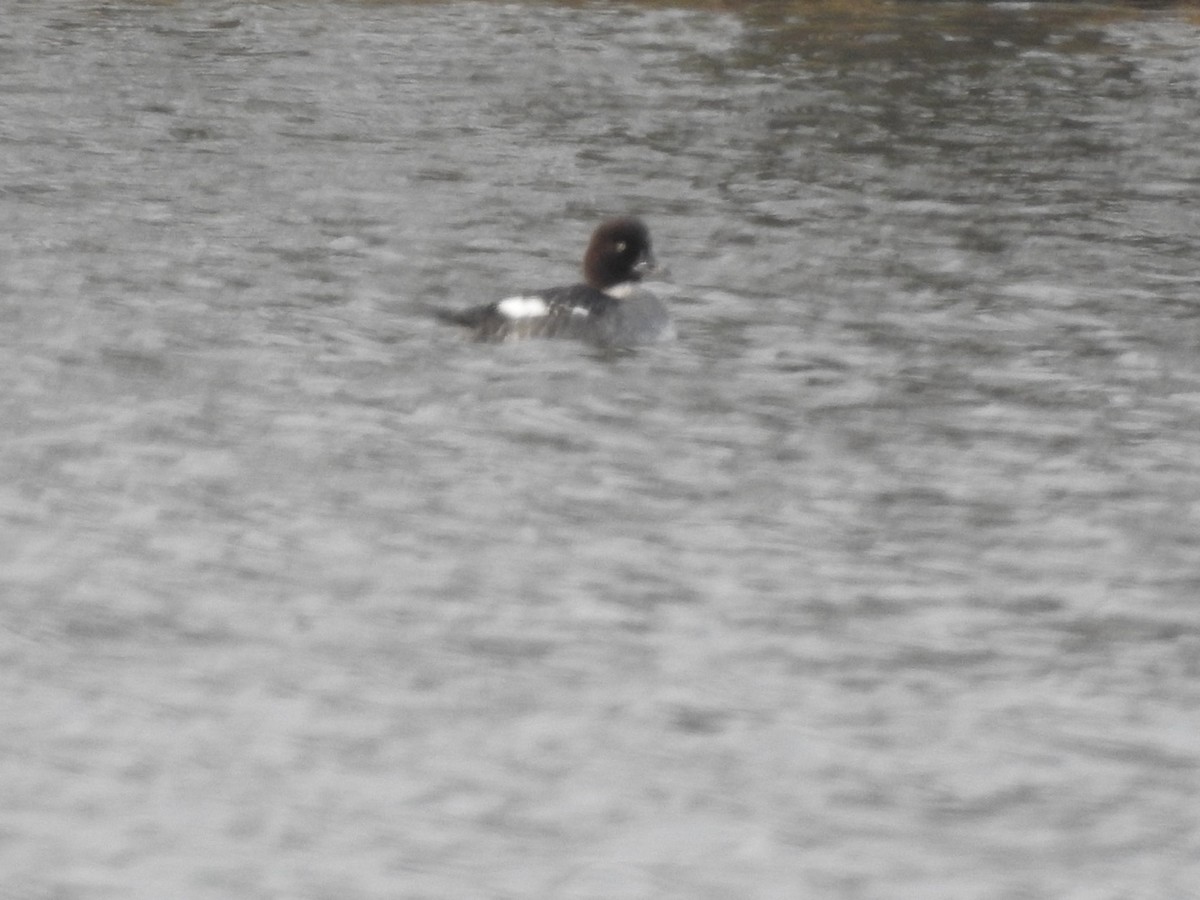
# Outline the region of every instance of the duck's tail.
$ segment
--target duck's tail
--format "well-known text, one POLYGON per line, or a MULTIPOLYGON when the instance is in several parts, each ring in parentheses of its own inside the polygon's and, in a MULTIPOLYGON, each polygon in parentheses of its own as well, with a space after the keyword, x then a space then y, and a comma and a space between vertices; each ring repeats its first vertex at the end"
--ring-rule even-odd
POLYGON ((489 311, 488 306, 482 306, 463 309, 454 309, 442 307, 434 307, 430 310, 435 318, 445 323, 470 328, 478 328, 486 321, 489 311))

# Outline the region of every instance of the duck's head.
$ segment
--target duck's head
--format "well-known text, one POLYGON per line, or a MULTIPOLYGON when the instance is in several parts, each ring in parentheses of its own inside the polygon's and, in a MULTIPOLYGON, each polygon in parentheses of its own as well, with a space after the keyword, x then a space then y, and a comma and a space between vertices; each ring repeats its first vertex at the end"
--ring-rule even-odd
POLYGON ((600 290, 605 290, 622 283, 639 281, 646 274, 656 268, 648 229, 641 220, 633 217, 623 217, 604 221, 593 233, 583 260, 583 274, 588 284, 600 290))

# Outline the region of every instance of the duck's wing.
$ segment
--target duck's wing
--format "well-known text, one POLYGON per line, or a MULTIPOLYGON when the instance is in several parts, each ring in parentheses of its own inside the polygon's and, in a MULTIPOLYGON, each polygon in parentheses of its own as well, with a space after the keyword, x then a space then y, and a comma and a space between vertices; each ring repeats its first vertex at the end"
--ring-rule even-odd
POLYGON ((603 319, 619 302, 586 284, 579 284, 512 296, 499 301, 462 310, 437 310, 435 314, 443 321, 471 329, 473 338, 482 341, 497 341, 533 338, 585 338, 599 327, 603 319))

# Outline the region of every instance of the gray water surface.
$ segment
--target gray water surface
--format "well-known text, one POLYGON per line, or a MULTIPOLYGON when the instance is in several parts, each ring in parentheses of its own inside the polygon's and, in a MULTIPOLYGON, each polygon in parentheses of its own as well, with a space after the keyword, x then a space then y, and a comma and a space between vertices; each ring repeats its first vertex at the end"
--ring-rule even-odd
POLYGON ((1200 891, 1200 25, 1194 14, 1085 5, 745 4, 745 11, 597 3, 128 3, 7 0, 0 18, 0 893, 13 898, 761 898, 1175 900, 1200 891), (427 313, 573 279, 588 232, 603 217, 628 212, 650 223, 680 335, 672 345, 612 356, 570 343, 476 346, 427 313))

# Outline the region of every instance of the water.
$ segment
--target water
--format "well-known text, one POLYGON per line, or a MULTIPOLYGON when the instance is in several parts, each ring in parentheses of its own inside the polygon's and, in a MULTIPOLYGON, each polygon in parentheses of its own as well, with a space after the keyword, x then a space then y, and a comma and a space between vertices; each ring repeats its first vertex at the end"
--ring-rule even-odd
POLYGON ((712 6, 435 3, 16 3, 0 11, 0 661, 0 896, 18 898, 1134 898, 1193 898, 1200 880, 1200 324, 1196 268, 1200 253, 1200 28, 1193 12, 1095 6, 752 4, 742 13, 712 6), (619 212, 649 221, 681 337, 671 346, 612 357, 572 344, 473 346, 426 315, 428 306, 493 300, 503 289, 569 281, 592 225, 619 212))

